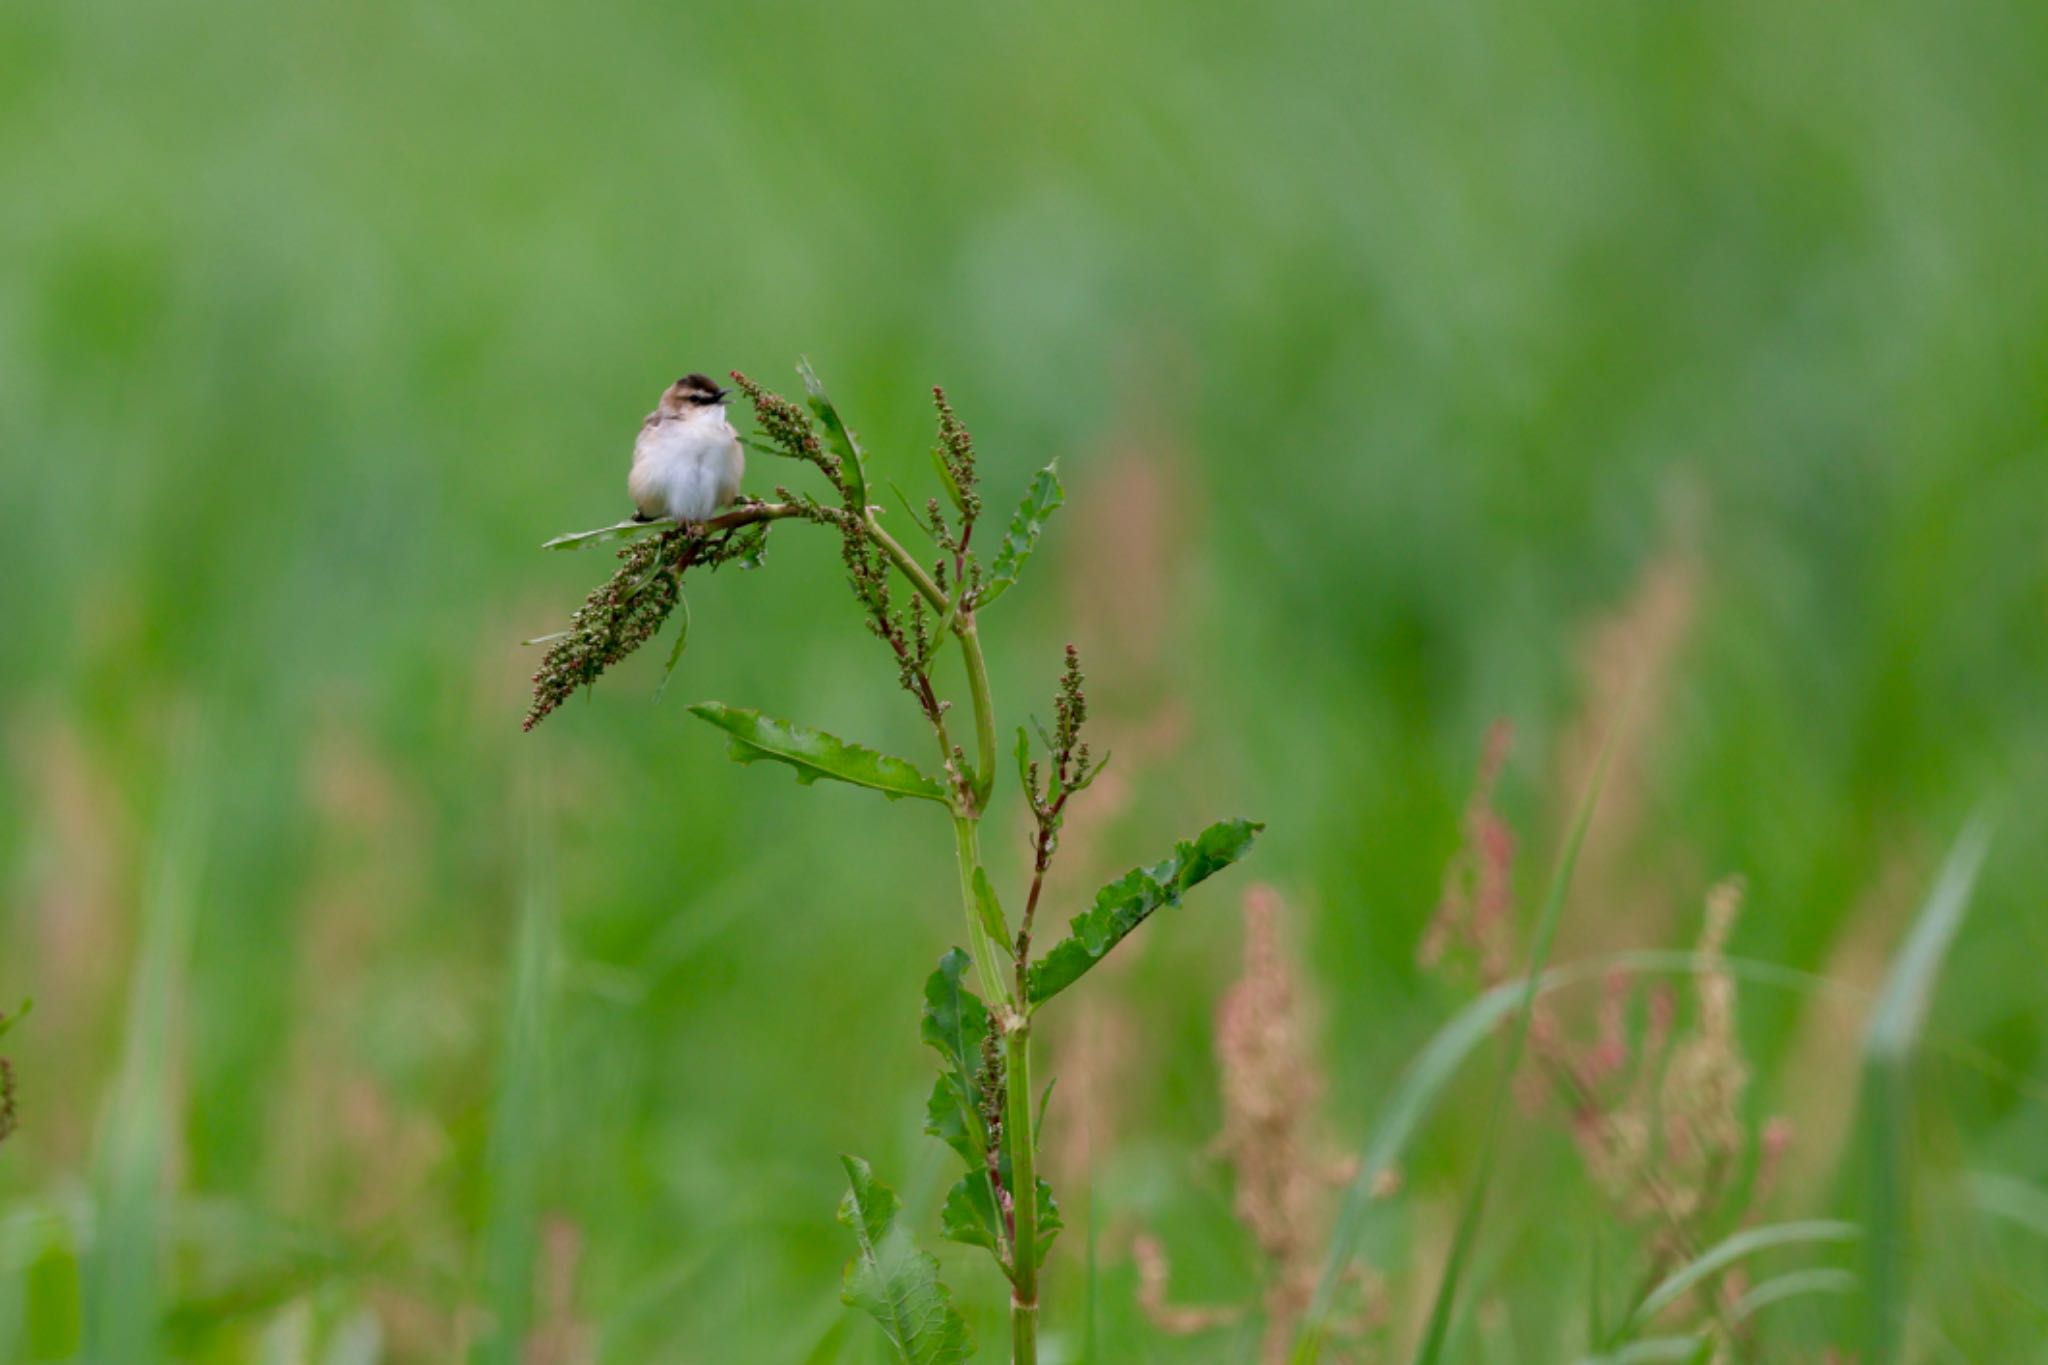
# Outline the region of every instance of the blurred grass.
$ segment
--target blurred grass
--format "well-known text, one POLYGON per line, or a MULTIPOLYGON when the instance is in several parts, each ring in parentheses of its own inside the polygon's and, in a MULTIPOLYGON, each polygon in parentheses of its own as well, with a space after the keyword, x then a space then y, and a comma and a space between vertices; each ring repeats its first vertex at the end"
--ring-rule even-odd
MULTIPOLYGON (((524 762, 547 774, 561 900, 549 1115, 528 1132, 532 1207, 581 1230, 575 1309, 607 1360, 869 1359, 870 1338, 839 1326, 836 1152, 857 1149, 926 1214, 945 1176, 921 1123, 915 984, 955 933, 943 839, 912 813, 731 768, 681 705, 712 696, 905 750, 917 725, 828 579, 832 546, 778 530, 766 569, 693 592, 692 648, 659 707, 653 658, 521 742, 522 639, 560 627, 598 561, 534 551, 546 536, 616 520, 626 438, 665 380, 735 365, 783 387, 810 353, 888 479, 923 486, 930 382, 943 381, 975 434, 996 509, 1056 455, 1071 496, 1021 584, 985 622, 999 706, 1045 709, 1062 640, 1078 639, 1126 791, 1072 848, 1054 909, 1220 812, 1268 820, 1259 873, 1312 907, 1337 1131, 1358 1132, 1457 1001, 1411 967, 1486 721, 1511 714, 1525 739, 1502 796, 1531 850, 1555 844, 1581 710, 1601 693, 1586 641, 1657 564, 1687 565, 1657 698, 1586 867, 1588 950, 1690 942, 1682 910, 1722 870, 1751 880, 1735 952, 1874 985, 1949 832, 1989 794, 2017 812, 1944 973, 1909 1159, 1934 1190, 1977 1169, 2043 1181, 2042 810, 2048 791, 2048 336, 2046 14, 2037 5, 1801 7, 1177 5, 701 9, 612 0, 578 10, 372 3, 338 11, 29 0, 0 19, 0 698, 7 779, 0 783, 0 999, 38 998, 33 1025, 11 1034, 25 1126, 0 1152, 0 1358, 75 1359, 82 1334, 146 1328, 146 1300, 102 1301, 93 1220, 223 1209, 268 1233, 122 1251, 207 1362, 340 1350, 372 1324, 387 1359, 444 1359, 458 1346, 461 1291, 503 1214, 490 1173, 526 865, 513 794, 524 762), (172 719, 195 704, 210 718, 206 873, 182 973, 167 971, 147 868, 176 840, 172 719), (158 1117, 126 1090, 136 981, 163 980, 147 1016, 158 1117), (340 1241, 350 1273, 305 1270, 288 1235, 340 1241)), ((1099 1359, 1216 1359, 1216 1341, 1159 1338, 1131 1310, 1130 1231, 1161 1228, 1193 1302, 1241 1296, 1251 1260, 1205 1146, 1218 1120, 1209 1017, 1235 952, 1233 917, 1214 903, 1168 927, 1111 983, 1140 1023, 1097 1188, 1099 1359)), ((1549 1359, 1581 1293, 1594 1201, 1560 1140, 1518 1136, 1514 1191, 1483 1228, 1473 1291, 1524 1359, 1549 1359)), ((2048 1258, 1937 1198, 1920 1310, 1968 1358, 2013 1358, 2039 1335, 2020 1298, 2048 1258)), ((1408 1161, 1413 1203, 1375 1256, 1427 1258, 1478 1150, 1485 1095, 1457 1088, 1408 1161)), ((1794 1107, 1830 1074, 1816 1009, 1791 992, 1743 996, 1759 1114, 1794 1107)), ((1052 1263, 1048 1331, 1079 1341, 1085 1238, 1052 1263)), ((972 1272, 953 1279, 985 1340, 1001 1295, 972 1272)))

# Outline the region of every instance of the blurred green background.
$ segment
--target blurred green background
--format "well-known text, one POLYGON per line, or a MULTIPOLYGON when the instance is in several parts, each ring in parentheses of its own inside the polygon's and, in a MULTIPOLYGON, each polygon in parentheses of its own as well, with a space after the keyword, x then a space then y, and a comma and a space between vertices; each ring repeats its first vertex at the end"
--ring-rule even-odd
MULTIPOLYGON (((837 1305, 839 1151, 865 1154, 930 1229, 951 1159, 919 1131, 930 1063, 916 1042, 917 983, 960 930, 941 819, 730 763, 681 703, 716 697, 922 756, 918 719, 837 584, 836 548, 802 525, 777 531, 765 570, 695 583, 690 650, 662 702, 650 656, 524 737, 525 638, 557 628, 610 561, 535 547, 621 516, 627 442, 662 386, 687 369, 742 369, 786 390, 809 354, 888 477, 926 497, 933 381, 974 428, 995 515, 1055 456, 1070 495, 1023 583, 982 624, 1005 717, 1046 714, 1063 642, 1080 643, 1114 777, 1075 818, 1051 911, 1220 816, 1269 821, 1253 861, 1138 938, 1053 1031, 1044 1071, 1083 1074, 1047 1140, 1070 1220, 1051 1268, 1048 1358, 1117 1360, 1255 1360, 1254 1333, 1161 1334, 1133 1306, 1132 1236, 1160 1235, 1182 1300, 1245 1301, 1260 1270, 1219 1163, 1213 1006, 1239 968, 1239 898, 1256 878, 1280 892, 1319 1012, 1327 1133, 1352 1148, 1402 1065, 1466 995, 1414 966, 1488 722, 1518 726, 1503 793, 1533 900, 1595 739, 1639 689, 1560 952, 1690 944, 1710 881, 1749 879, 1733 950, 1872 986, 1965 817, 1992 802, 2000 835, 1932 1016, 1922 1159, 1933 1177, 1980 1168, 2048 1180, 2043 800, 2048 798, 2048 10, 2034 4, 1125 4, 279 5, 27 1, 0 9, 0 1009, 37 997, 10 1037, 23 1126, 0 1152, 0 1359, 28 1361, 494 1359, 642 1361, 873 1360, 878 1335, 837 1305)), ((1556 1360, 1602 1210, 1558 1124, 1516 1124, 1459 1358, 1556 1360)), ((1744 989, 1753 1114, 1793 1112, 1807 1175, 1780 1212, 1823 1212, 1852 1092, 1853 1028, 1799 993, 1744 989)), ((1927 1336, 1962 1359, 2034 1359, 2047 1295, 2042 1245, 1940 1208, 1927 1336)), ((1376 1259, 1404 1322, 1429 1290, 1484 1112, 1479 1073, 1418 1149, 1376 1259)), ((1003 1298, 987 1267, 947 1252, 948 1278, 989 1342, 1003 1298)), ((1016 884, 1024 833, 1011 792, 986 841, 1016 884)), ((749 491, 799 477, 756 456, 749 491)))

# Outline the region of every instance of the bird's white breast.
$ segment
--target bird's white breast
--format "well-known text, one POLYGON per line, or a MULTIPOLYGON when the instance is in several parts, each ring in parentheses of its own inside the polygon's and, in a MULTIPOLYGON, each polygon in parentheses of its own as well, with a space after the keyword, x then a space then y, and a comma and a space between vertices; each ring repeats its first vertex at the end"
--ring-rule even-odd
POLYGON ((628 489, 639 512, 646 517, 666 516, 691 522, 707 520, 737 495, 743 470, 743 455, 735 433, 720 406, 645 426, 637 439, 628 489))

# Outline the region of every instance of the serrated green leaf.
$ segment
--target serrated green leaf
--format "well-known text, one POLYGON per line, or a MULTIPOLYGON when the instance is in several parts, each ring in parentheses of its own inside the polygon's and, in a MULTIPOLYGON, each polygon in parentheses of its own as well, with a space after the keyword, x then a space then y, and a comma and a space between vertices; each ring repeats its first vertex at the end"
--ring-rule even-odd
POLYGON ((939 1281, 937 1260, 917 1248, 907 1228, 898 1224, 899 1203, 890 1188, 875 1180, 867 1162, 848 1155, 842 1158, 851 1185, 840 1205, 838 1219, 853 1231, 858 1250, 844 1272, 841 1295, 844 1303, 863 1309, 879 1323, 901 1361, 909 1365, 966 1365, 974 1351, 971 1330, 952 1305, 949 1290, 939 1281))
POLYGON ((993 1192, 986 1169, 966 1173, 950 1189, 941 1211, 941 1235, 947 1240, 963 1244, 982 1247, 999 1256, 1002 1252, 1003 1230, 996 1213, 993 1192))
POLYGON ((945 954, 927 981, 920 1025, 920 1039, 940 1053, 946 1063, 928 1103, 926 1131, 952 1147, 972 1170, 983 1166, 989 1139, 982 1115, 977 1080, 991 1023, 985 1004, 964 986, 963 977, 972 959, 957 947, 945 954))
POLYGON ((762 716, 759 712, 709 701, 691 705, 690 712, 729 733, 731 757, 742 765, 769 759, 795 768, 799 785, 810 785, 822 777, 876 790, 893 800, 909 796, 947 803, 945 788, 908 762, 800 725, 762 716))
POLYGON ((1071 934, 1028 970, 1028 1001, 1036 1007, 1079 979, 1135 928, 1162 906, 1176 905, 1188 889, 1241 859, 1264 824, 1239 819, 1212 824, 1193 840, 1177 844, 1173 855, 1152 868, 1137 868, 1100 890, 1090 908, 1070 922, 1071 934))
POLYGON ((1013 517, 976 604, 977 609, 989 605, 1014 584, 1035 547, 1047 518, 1063 503, 1064 491, 1057 476, 1055 460, 1035 476, 1013 517))
POLYGON ((991 1026, 986 1005, 964 985, 964 974, 972 962, 970 955, 955 947, 942 956, 936 969, 927 979, 920 1029, 921 1040, 939 1051, 953 1068, 971 1076, 980 1066, 984 1042, 991 1026))
POLYGON ((932 1093, 928 1098, 924 1131, 954 1150, 970 1168, 979 1166, 984 1160, 982 1148, 985 1141, 980 1123, 964 1105, 952 1072, 948 1070, 935 1077, 932 1093))
POLYGON ((1043 1265, 1051 1246, 1064 1225, 1057 1202, 1047 1181, 1040 1179, 1038 1183, 1039 1204, 1038 1215, 1038 1262, 1043 1265))
MULTIPOLYGON (((952 1186, 942 1209, 942 1235, 946 1240, 984 1248, 1001 1257, 1008 1229, 997 1215, 993 1190, 984 1171, 970 1171, 952 1186)), ((1037 1264, 1042 1265, 1063 1224, 1058 1205, 1047 1180, 1037 1180, 1038 1208, 1037 1264)), ((1006 1158, 1001 1166, 1006 1179, 1009 1170, 1006 1158)))
POLYGON ((806 389, 808 404, 823 429, 829 445, 840 460, 842 477, 855 500, 856 508, 865 508, 869 498, 863 453, 849 430, 843 422, 819 378, 806 358, 799 361, 798 372, 806 389))

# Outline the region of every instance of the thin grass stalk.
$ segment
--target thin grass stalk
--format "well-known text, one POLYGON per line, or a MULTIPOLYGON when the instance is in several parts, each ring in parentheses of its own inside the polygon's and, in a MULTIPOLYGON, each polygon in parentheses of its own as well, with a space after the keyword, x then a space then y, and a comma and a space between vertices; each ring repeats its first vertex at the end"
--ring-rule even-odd
MULTIPOLYGON (((547 1099, 546 1046, 555 928, 556 898, 546 836, 531 828, 521 842, 526 851, 519 919, 513 949, 511 987, 504 1012, 502 1052, 487 1144, 483 1257, 484 1299, 492 1318, 473 1356, 485 1365, 519 1365, 531 1323, 534 1270, 538 1245, 538 1186, 547 1099)), ((528 825, 538 825, 538 815, 529 810, 528 825)))
POLYGON ((1989 823, 1980 815, 1958 837, 1906 941, 1884 981, 1865 1036, 1863 1069, 1865 1101, 1865 1184, 1869 1237, 1866 1248, 1865 1357, 1872 1365, 1891 1365, 1903 1350, 1911 1293, 1910 1256, 1912 1103, 1909 1075, 1941 966, 1964 917, 1990 842, 1989 823))
POLYGON ((174 743, 170 781, 140 908, 140 935, 130 984, 123 1056, 101 1138, 95 1179, 96 1225, 86 1269, 85 1359, 143 1365, 160 1359, 160 1266, 165 1238, 163 1174, 174 1121, 170 1083, 176 1019, 186 984, 211 814, 206 783, 211 774, 190 728, 174 743))
POLYGON ((1461 1275, 1476 1239, 1489 1188, 1505 1114, 1511 1100, 1513 1081, 1526 1045, 1541 976, 1560 920, 1563 904, 1612 756, 1616 727, 1610 728, 1550 883, 1539 919, 1528 965, 1510 1027, 1506 1053, 1489 1106, 1478 1173, 1470 1187, 1439 1286, 1424 1339, 1416 1358, 1419 1365, 1435 1365, 1442 1357, 1461 1275))

